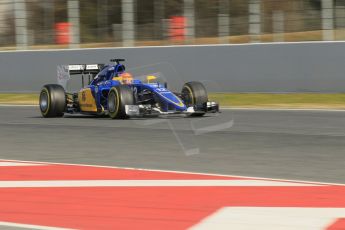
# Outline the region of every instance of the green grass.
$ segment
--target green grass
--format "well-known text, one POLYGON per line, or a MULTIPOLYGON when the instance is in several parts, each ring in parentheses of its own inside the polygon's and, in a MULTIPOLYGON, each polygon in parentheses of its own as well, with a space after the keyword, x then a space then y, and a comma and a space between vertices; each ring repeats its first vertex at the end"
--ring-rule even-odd
POLYGON ((33 105, 38 104, 38 100, 39 96, 38 94, 24 94, 20 93, 16 94, 10 93, 12 94, 6 93, 1 93, 0 96, 0 104, 20 104, 33 105))
POLYGON ((308 93, 294 93, 280 94, 258 93, 211 93, 209 96, 210 100, 219 102, 221 106, 238 107, 255 107, 290 108, 337 108, 337 109, 341 108, 345 109, 345 94, 330 94, 308 93))
MULTIPOLYGON (((210 93, 209 96, 210 100, 219 102, 222 107, 244 107, 251 108, 256 107, 279 108, 324 108, 345 109, 345 93, 341 94, 329 94, 307 93, 294 93, 280 94, 258 93, 210 93)), ((38 105, 38 94, 0 94, 0 104, 19 104, 38 105)))

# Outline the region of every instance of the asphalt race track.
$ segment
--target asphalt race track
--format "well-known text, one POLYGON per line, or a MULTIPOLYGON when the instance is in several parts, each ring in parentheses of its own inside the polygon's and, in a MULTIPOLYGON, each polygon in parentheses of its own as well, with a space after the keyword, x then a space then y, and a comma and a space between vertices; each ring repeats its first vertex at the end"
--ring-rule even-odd
POLYGON ((41 118, 38 107, 24 107, 0 106, 0 159, 8 159, 88 164, 142 168, 201 172, 260 177, 341 183, 345 183, 345 112, 339 111, 287 111, 257 110, 224 110, 219 116, 209 116, 202 118, 188 118, 177 116, 169 118, 142 118, 127 120, 113 120, 88 116, 70 115, 57 119, 47 119, 41 118))

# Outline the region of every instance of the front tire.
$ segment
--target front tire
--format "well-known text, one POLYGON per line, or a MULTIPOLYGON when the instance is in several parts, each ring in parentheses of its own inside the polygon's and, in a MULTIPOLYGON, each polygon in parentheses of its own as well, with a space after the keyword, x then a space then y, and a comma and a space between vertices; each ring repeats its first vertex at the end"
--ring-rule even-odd
POLYGON ((133 105, 134 103, 134 98, 132 89, 129 86, 125 85, 120 85, 111 88, 108 95, 108 109, 109 117, 113 119, 124 119, 129 118, 127 114, 126 115, 125 105, 133 105))
MULTIPOLYGON (((208 100, 208 95, 206 89, 202 83, 200 82, 194 81, 192 82, 188 82, 184 84, 181 94, 185 104, 187 107, 191 107, 196 105, 200 105, 206 103, 208 100)), ((191 114, 191 116, 202 116, 206 113, 194 113, 196 114, 191 114)))
POLYGON ((54 84, 44 85, 40 93, 39 103, 40 109, 42 116, 46 118, 53 117, 62 117, 64 114, 66 107, 66 96, 64 88, 62 86, 54 84))

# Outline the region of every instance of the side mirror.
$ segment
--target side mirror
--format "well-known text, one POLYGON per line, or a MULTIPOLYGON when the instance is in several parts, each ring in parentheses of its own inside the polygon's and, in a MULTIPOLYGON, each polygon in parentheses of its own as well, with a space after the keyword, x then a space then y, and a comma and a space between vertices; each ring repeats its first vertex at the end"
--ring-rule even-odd
POLYGON ((155 76, 151 75, 150 75, 146 77, 147 82, 150 83, 152 81, 157 79, 155 76))

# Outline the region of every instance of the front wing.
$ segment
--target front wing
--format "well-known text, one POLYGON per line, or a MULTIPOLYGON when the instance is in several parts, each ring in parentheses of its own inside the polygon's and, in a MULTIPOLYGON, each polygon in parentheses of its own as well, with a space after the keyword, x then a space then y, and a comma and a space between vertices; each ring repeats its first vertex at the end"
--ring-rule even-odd
POLYGON ((212 113, 216 113, 220 112, 219 109, 219 104, 215 102, 207 102, 202 104, 196 105, 192 107, 188 107, 185 111, 172 111, 164 112, 157 108, 151 107, 151 105, 125 105, 126 113, 128 116, 133 117, 137 116, 154 115, 159 115, 180 114, 185 114, 190 115, 197 114, 212 113))

